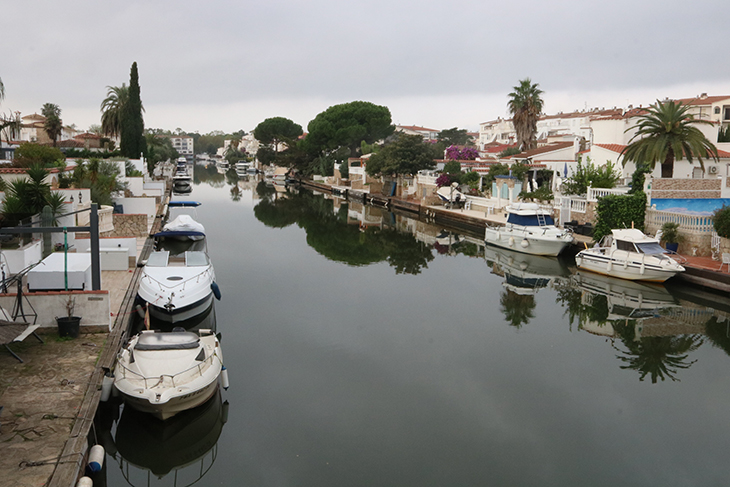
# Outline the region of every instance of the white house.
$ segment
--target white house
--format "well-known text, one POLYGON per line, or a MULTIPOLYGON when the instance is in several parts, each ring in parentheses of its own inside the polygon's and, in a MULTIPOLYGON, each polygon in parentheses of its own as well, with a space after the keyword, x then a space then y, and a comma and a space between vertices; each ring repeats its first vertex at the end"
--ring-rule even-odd
POLYGON ((403 133, 410 135, 419 135, 423 137, 424 141, 436 141, 438 134, 440 130, 433 129, 417 126, 408 126, 396 125, 395 131, 403 133))

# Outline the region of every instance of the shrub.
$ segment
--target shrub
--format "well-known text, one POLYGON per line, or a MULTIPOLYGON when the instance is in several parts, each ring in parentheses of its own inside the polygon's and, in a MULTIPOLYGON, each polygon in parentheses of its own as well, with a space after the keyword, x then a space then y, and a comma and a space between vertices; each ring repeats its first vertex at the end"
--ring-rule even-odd
POLYGON ((713 218, 713 222, 714 228, 718 235, 722 236, 720 237, 730 238, 730 206, 724 206, 721 208, 714 211, 713 218))
POLYGON ((662 233, 661 240, 662 242, 671 243, 680 243, 684 240, 684 236, 679 233, 679 224, 674 222, 667 222, 662 225, 661 229, 662 233))
POLYGON ((599 241, 604 236, 610 234, 612 229, 629 228, 633 226, 643 231, 645 218, 646 206, 646 195, 642 192, 638 192, 630 195, 608 195, 599 199, 596 212, 596 219, 597 221, 593 236, 594 240, 599 241))

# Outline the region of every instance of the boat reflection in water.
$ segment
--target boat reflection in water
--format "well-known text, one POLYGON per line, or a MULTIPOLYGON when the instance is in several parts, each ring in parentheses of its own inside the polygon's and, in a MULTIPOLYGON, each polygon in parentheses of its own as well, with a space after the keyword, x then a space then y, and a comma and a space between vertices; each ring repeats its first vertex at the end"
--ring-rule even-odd
POLYGON ((568 279, 569 272, 564 262, 558 258, 527 254, 490 245, 485 245, 484 257, 491 266, 493 274, 502 276, 504 280, 503 284, 504 289, 500 296, 500 309, 509 325, 519 329, 530 322, 535 316, 536 301, 535 296, 539 290, 558 284, 568 279))
POLYGON ((149 415, 125 406, 117 426, 115 438, 116 453, 115 458, 126 481, 132 486, 145 486, 152 485, 156 478, 161 484, 164 478, 171 474, 172 479, 165 479, 164 485, 186 486, 195 484, 212 468, 217 456, 217 443, 227 419, 228 409, 228 402, 222 402, 219 390, 211 399, 199 407, 183 412, 163 422, 149 415))
POLYGON ((494 273, 503 275, 505 280, 503 286, 513 292, 523 295, 535 295, 539 289, 547 287, 558 279, 569 277, 569 271, 564 262, 558 258, 527 254, 489 245, 485 245, 485 259, 493 264, 492 268, 494 273))
POLYGON ((572 277, 573 285, 581 291, 581 302, 586 312, 585 319, 581 320, 581 329, 594 334, 615 337, 616 333, 611 322, 617 321, 621 324, 625 324, 626 320, 639 320, 637 332, 641 333, 641 323, 648 318, 658 318, 671 314, 671 310, 682 307, 663 285, 636 281, 630 281, 584 271, 579 271, 572 277))
POLYGON ((616 351, 621 369, 637 371, 641 382, 648 376, 653 384, 668 379, 675 381, 680 370, 687 369, 696 361, 689 356, 703 344, 706 322, 714 315, 711 310, 680 305, 663 285, 631 281, 585 272, 578 272, 573 279, 573 284, 580 295, 570 307, 571 319, 578 315, 581 329, 595 335, 606 337, 616 351))

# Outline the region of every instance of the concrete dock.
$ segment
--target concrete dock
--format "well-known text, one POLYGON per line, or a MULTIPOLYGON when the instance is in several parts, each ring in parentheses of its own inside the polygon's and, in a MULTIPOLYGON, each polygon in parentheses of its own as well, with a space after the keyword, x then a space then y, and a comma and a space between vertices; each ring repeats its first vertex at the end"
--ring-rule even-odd
MULTIPOLYGON (((19 343, 14 343, 9 346, 24 361, 19 363, 4 347, 0 348, 0 434, 0 487, 28 487, 32 486, 73 487, 84 470, 90 435, 94 434, 92 426, 101 394, 101 382, 105 372, 110 368, 126 333, 141 268, 136 267, 123 271, 102 271, 102 289, 109 291, 112 327, 111 331, 82 329, 77 339, 61 339, 54 328, 40 328, 39 332, 44 344, 31 336, 19 343)), ((137 258, 146 258, 154 241, 149 237, 137 239, 137 258)), ((161 220, 158 216, 150 234, 157 232, 161 220)), ((160 205, 158 214, 165 206, 160 205)))

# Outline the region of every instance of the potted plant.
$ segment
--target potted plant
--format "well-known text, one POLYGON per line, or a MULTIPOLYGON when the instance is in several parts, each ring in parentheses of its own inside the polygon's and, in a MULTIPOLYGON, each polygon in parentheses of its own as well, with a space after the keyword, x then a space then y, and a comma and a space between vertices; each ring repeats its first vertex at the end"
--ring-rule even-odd
POLYGON ((661 241, 666 243, 665 244, 666 249, 672 252, 676 253, 678 249, 679 245, 684 239, 684 238, 679 232, 678 228, 680 224, 673 222, 667 222, 663 224, 661 229, 662 233, 661 237, 661 241))
POLYGON ((72 295, 68 295, 65 305, 67 313, 67 315, 63 317, 56 317, 59 335, 61 337, 78 338, 79 333, 81 317, 74 316, 75 303, 75 299, 72 295))

